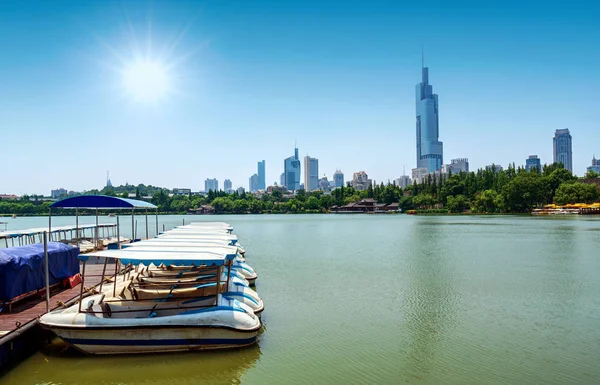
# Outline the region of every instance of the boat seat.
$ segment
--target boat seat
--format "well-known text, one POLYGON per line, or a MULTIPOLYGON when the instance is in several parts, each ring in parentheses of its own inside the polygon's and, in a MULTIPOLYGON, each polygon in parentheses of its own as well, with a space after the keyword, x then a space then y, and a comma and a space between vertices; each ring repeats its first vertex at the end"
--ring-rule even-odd
POLYGON ((107 317, 107 318, 111 318, 112 314, 112 310, 109 304, 108 303, 104 303, 101 305, 103 308, 103 315, 107 317))

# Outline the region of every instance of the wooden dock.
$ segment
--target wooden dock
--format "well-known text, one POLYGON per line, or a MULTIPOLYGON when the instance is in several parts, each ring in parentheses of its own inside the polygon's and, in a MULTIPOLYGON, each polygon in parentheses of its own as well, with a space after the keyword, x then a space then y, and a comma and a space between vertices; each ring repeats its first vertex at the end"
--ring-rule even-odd
MULTIPOLYGON (((36 351, 44 340, 42 331, 38 324, 39 317, 46 313, 45 295, 30 297, 14 304, 10 313, 0 313, 0 374, 5 366, 16 363, 22 358, 36 351)), ((70 305, 78 299, 81 288, 81 283, 72 288, 51 290, 50 305, 51 310, 58 308, 61 304, 70 305)), ((86 276, 84 284, 84 288, 92 288, 100 283, 104 263, 94 263, 89 260, 86 266, 86 276)), ((110 264, 107 268, 107 276, 112 276, 114 265, 110 264)))

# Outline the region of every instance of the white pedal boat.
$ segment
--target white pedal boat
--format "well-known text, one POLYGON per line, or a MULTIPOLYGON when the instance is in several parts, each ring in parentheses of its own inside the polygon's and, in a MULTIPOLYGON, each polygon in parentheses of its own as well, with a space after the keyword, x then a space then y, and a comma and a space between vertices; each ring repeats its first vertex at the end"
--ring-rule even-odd
MULTIPOLYGON (((41 326, 52 331, 68 343, 81 351, 92 354, 144 353, 240 347, 255 343, 261 326, 260 320, 250 307, 236 300, 235 296, 248 299, 243 291, 231 293, 229 289, 236 287, 247 288, 245 282, 228 274, 226 284, 220 284, 225 265, 230 266, 237 253, 229 253, 221 247, 216 249, 182 253, 169 251, 145 252, 133 252, 129 250, 103 250, 80 256, 83 266, 82 289, 85 285, 85 268, 87 259, 91 256, 118 259, 124 266, 141 264, 158 266, 165 265, 169 266, 212 267, 216 269, 215 280, 212 287, 213 295, 192 297, 179 300, 171 294, 180 289, 176 286, 167 291, 163 289, 150 290, 139 296, 147 299, 140 299, 131 285, 136 277, 122 275, 123 279, 120 284, 118 279, 103 283, 113 294, 107 296, 106 292, 87 298, 80 297, 78 303, 66 309, 58 309, 42 316, 39 321, 41 326), (117 287, 123 291, 117 294, 117 287)), ((210 294, 211 285, 202 284, 200 288, 204 294, 210 294)))
MULTIPOLYGON (((166 352, 240 347, 250 345, 256 342, 261 325, 259 318, 247 307, 234 299, 229 299, 225 296, 219 296, 219 305, 202 308, 171 310, 163 310, 169 303, 162 304, 162 309, 150 303, 137 303, 128 306, 110 305, 109 311, 101 303, 93 305, 80 313, 78 303, 66 309, 55 310, 39 318, 41 326, 52 331, 66 342, 82 352, 90 354, 120 354, 166 352)), ((98 300, 100 295, 93 299, 84 298, 84 302, 98 300)))

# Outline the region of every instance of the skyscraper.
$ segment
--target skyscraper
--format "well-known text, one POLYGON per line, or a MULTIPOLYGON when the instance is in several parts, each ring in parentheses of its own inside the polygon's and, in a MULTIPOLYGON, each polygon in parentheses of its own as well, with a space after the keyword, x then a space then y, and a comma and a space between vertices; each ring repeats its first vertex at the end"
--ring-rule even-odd
POLYGON ((343 187, 344 185, 344 175, 340 170, 336 170, 336 171, 333 175, 334 186, 337 187, 343 187))
POLYGON ((212 179, 208 178, 205 181, 205 192, 214 191, 218 191, 218 180, 215 178, 212 179))
POLYGON ((284 185, 288 190, 293 191, 298 190, 300 186, 300 175, 301 171, 300 162, 298 158, 298 150, 299 149, 295 148, 294 156, 289 157, 284 160, 284 178, 285 183, 284 185))
POLYGON ((438 171, 442 168, 443 162, 443 143, 439 141, 438 94, 433 94, 432 86, 429 83, 427 67, 422 66, 422 82, 416 85, 416 142, 417 168, 427 168, 428 172, 438 171))
POLYGON ((318 173, 318 159, 307 156, 304 159, 304 186, 306 191, 312 191, 317 189, 319 180, 318 173))
POLYGON ((265 168, 265 160, 263 160, 258 162, 258 174, 257 172, 258 178, 258 190, 266 190, 265 168))
POLYGON ((533 169, 537 169, 539 173, 540 171, 541 173, 541 162, 538 156, 536 155, 530 155, 526 161, 526 165, 525 167, 528 172, 532 171, 533 169))
POLYGON ((600 173, 600 159, 596 159, 594 154, 592 161, 592 165, 589 167, 587 167, 587 172, 591 172, 591 171, 595 172, 600 173))
POLYGON ((232 184, 231 180, 227 179, 225 179, 224 184, 224 191, 229 192, 231 189, 232 191, 232 184))
POLYGON ((253 174, 249 179, 249 190, 251 193, 256 191, 259 190, 259 178, 258 174, 253 174))
POLYGON ((553 159, 554 163, 562 163, 565 169, 573 172, 572 165, 572 138, 570 134, 569 129, 558 129, 555 131, 555 135, 553 139, 553 159))

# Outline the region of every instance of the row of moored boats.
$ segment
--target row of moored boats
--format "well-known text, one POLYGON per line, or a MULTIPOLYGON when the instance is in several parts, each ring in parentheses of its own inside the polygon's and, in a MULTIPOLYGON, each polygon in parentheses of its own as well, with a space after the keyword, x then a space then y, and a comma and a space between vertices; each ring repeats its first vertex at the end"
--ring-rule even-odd
POLYGON ((154 238, 124 245, 122 249, 98 251, 79 256, 83 263, 83 286, 85 282, 85 264, 91 256, 104 259, 102 283, 88 296, 82 296, 72 306, 55 310, 41 317, 40 324, 56 333, 60 338, 81 351, 92 354, 142 353, 240 347, 255 343, 261 328, 261 315, 264 309, 263 301, 254 289, 257 276, 252 267, 246 263, 245 250, 239 243, 229 224, 218 222, 201 222, 177 227, 154 238), (108 263, 109 259, 114 261, 114 266, 108 263))

